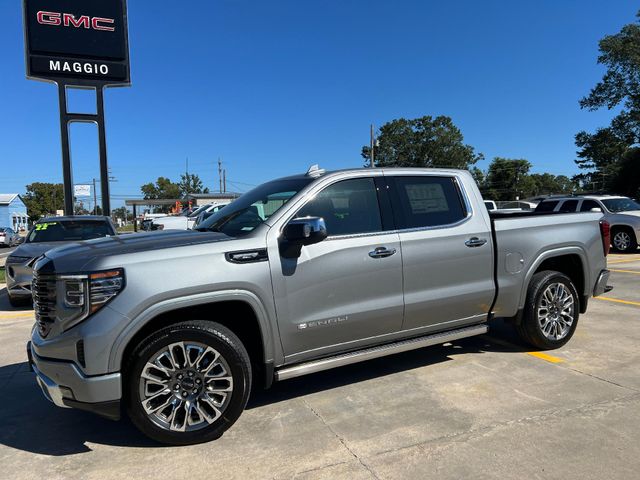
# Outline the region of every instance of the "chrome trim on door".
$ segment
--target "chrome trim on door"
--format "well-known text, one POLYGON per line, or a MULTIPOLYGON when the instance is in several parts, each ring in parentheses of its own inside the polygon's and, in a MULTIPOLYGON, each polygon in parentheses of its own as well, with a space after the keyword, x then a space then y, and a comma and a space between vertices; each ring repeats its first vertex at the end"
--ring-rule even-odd
POLYGON ((468 240, 464 242, 466 246, 471 248, 475 247, 479 247, 486 244, 487 243, 487 239, 482 239, 477 237, 473 237, 468 240))
POLYGON ((389 249, 385 247, 378 247, 368 253, 371 258, 385 258, 390 256, 396 253, 396 249, 394 248, 389 249))

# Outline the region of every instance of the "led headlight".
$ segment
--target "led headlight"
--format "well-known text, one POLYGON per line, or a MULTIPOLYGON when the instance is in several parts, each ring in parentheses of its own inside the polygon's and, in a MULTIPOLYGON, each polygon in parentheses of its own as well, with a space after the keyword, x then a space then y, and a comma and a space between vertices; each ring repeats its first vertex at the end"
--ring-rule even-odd
POLYGON ((89 275, 89 282, 90 314, 98 310, 119 293, 122 289, 124 285, 124 274, 122 269, 118 269, 109 271, 93 273, 89 275))
POLYGON ((63 330, 70 328, 97 311, 105 305, 119 293, 124 286, 124 273, 122 269, 96 272, 85 275, 58 275, 58 281, 61 286, 63 302, 62 308, 58 310, 58 317, 62 324, 63 330))

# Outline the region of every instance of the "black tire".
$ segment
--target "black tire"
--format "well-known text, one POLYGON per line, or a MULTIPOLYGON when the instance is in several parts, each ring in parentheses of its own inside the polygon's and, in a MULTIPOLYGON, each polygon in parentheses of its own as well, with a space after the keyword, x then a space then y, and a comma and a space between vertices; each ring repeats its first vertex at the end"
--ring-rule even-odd
MULTIPOLYGON (((566 344, 570 340, 574 333, 578 323, 580 307, 580 298, 570 278, 563 274, 555 271, 543 271, 535 274, 532 279, 528 288, 525 306, 521 323, 516 327, 518 334, 523 341, 541 350, 556 349, 566 344), (543 306, 548 300, 542 298, 548 287, 559 284, 563 285, 567 293, 573 300, 571 312, 566 312, 566 316, 560 315, 560 321, 567 322, 570 317, 572 322, 569 326, 558 323, 558 329, 564 328, 562 338, 551 338, 544 332, 541 324, 545 310, 543 306), (539 308, 543 313, 539 315, 539 308)), ((558 308, 554 304, 551 308, 558 308)))
POLYGON ((128 415, 136 427, 147 436, 161 443, 175 445, 188 445, 207 442, 218 438, 235 423, 245 408, 251 389, 252 370, 249 356, 243 344, 232 331, 220 324, 208 321, 189 321, 174 324, 162 329, 146 338, 137 346, 128 359, 124 371, 124 401, 128 415), (145 411, 142 405, 140 379, 147 361, 163 349, 177 342, 195 342, 215 349, 228 365, 233 382, 233 387, 226 407, 215 421, 197 430, 181 432, 174 431, 156 424, 145 411))
POLYGON ((634 231, 632 229, 623 227, 617 227, 612 229, 611 236, 611 242, 613 249, 618 252, 623 253, 635 252, 638 246, 634 231), (624 239, 624 241, 618 241, 617 236, 622 236, 624 239))
POLYGON ((28 297, 13 297, 10 295, 8 295, 9 304, 13 307, 16 308, 20 308, 24 307, 29 306, 32 304, 32 299, 28 297))

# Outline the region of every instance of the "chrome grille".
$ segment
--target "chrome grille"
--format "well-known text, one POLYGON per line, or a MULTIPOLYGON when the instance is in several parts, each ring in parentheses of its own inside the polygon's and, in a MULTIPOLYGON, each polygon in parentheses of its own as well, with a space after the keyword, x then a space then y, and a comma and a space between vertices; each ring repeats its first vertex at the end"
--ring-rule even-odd
POLYGON ((33 297, 36 323, 41 337, 46 337, 49 333, 55 320, 56 292, 56 284, 55 277, 51 275, 42 275, 34 274, 32 286, 32 293, 33 297))

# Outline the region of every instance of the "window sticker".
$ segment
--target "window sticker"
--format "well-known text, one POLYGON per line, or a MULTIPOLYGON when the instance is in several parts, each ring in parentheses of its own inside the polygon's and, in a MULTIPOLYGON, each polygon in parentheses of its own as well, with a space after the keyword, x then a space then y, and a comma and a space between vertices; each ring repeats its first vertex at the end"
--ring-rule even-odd
POLYGON ((422 214, 442 212, 446 212, 449 210, 444 191, 441 185, 436 183, 428 184, 424 183, 422 184, 410 184, 405 186, 405 188, 413 214, 422 214))
POLYGON ((36 231, 47 230, 48 226, 52 226, 57 224, 57 222, 47 222, 45 223, 40 223, 35 226, 36 231))

